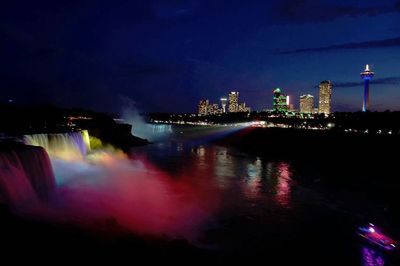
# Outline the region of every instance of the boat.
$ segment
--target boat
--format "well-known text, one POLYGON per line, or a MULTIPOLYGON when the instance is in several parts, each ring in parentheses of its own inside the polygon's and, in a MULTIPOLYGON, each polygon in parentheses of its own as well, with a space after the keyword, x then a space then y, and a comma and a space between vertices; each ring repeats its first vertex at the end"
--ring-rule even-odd
POLYGON ((358 235, 359 235, 365 239, 370 243, 376 246, 378 246, 386 250, 393 250, 397 248, 397 242, 391 238, 382 233, 379 229, 377 229, 375 225, 371 223, 370 222, 367 226, 363 226, 359 227, 357 231, 358 235))

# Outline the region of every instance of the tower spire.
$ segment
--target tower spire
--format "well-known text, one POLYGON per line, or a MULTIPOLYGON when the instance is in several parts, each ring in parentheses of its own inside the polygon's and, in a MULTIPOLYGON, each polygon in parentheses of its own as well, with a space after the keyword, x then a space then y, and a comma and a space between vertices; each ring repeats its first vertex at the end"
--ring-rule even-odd
POLYGON ((369 110, 369 85, 370 81, 374 75, 374 72, 369 69, 369 65, 367 64, 365 69, 364 71, 360 73, 362 79, 364 79, 364 91, 363 104, 362 111, 365 112, 369 110))

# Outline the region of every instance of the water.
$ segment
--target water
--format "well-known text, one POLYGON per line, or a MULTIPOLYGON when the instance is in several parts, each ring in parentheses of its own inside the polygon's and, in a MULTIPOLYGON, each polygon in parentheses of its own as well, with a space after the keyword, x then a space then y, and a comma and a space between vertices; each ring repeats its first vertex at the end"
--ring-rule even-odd
POLYGON ((132 156, 144 156, 155 165, 174 176, 182 176, 181 173, 190 173, 190 180, 201 190, 207 190, 209 195, 218 198, 218 207, 204 224, 195 244, 204 247, 214 249, 225 259, 235 258, 249 261, 262 258, 267 262, 274 262, 279 264, 310 265, 393 265, 399 261, 391 255, 386 254, 362 242, 355 233, 356 228, 366 215, 363 211, 366 205, 374 208, 374 203, 355 198, 349 201, 346 197, 332 199, 327 191, 303 185, 298 175, 299 171, 294 163, 287 161, 273 161, 243 153, 233 149, 214 145, 175 141, 173 142, 156 144, 135 151, 132 156))
MULTIPOLYGON (((29 140, 45 147, 50 156, 57 186, 55 195, 45 208, 49 213, 39 215, 40 219, 76 223, 90 228, 95 221, 112 218, 120 225, 138 234, 165 234, 173 238, 184 237, 197 247, 213 251, 215 259, 232 260, 243 259, 247 262, 263 259, 265 263, 275 265, 396 265, 399 261, 397 255, 383 252, 362 242, 355 233, 357 226, 372 214, 380 216, 380 206, 368 195, 352 191, 341 185, 328 187, 309 185, 303 177, 315 175, 312 165, 305 167, 291 161, 276 161, 241 152, 232 148, 217 146, 207 142, 211 139, 238 130, 237 128, 195 128, 186 127, 178 129, 171 140, 134 149, 128 157, 115 151, 100 150, 87 152, 84 148, 84 134, 50 136, 36 135, 29 140)), ((0 157, 2 166, 0 187, 7 189, 15 194, 15 201, 25 201, 37 192, 47 190, 38 188, 39 184, 47 184, 46 178, 38 182, 49 170, 48 158, 42 154, 26 154, 14 162, 12 154, 0 157), (36 169, 48 169, 41 172, 36 169)), ((321 169, 323 174, 330 169, 321 169)))
POLYGON ((66 160, 84 159, 90 147, 88 132, 85 130, 81 132, 76 132, 53 134, 42 134, 24 135, 24 141, 27 145, 40 146, 46 149, 49 155, 55 157, 60 158, 66 160))
POLYGON ((19 145, 11 148, 3 148, 0 152, 0 195, 7 204, 16 206, 33 205, 41 199, 44 200, 50 197, 55 187, 55 180, 51 164, 48 156, 44 149, 39 147, 23 147, 19 145))

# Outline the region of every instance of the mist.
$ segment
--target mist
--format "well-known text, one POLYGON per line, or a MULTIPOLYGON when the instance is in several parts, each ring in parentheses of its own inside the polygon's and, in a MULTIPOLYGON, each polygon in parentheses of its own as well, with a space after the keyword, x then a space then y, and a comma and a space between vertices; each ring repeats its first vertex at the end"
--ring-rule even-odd
POLYGON ((134 101, 127 97, 121 97, 122 101, 122 118, 128 123, 132 125, 132 134, 141 138, 146 139, 152 142, 167 140, 171 136, 172 132, 172 125, 165 125, 151 124, 146 122, 144 118, 140 113, 134 101))
POLYGON ((139 235, 164 235, 174 238, 184 238, 190 241, 195 241, 196 237, 201 230, 203 224, 217 206, 218 201, 216 195, 210 196, 207 191, 191 183, 188 175, 172 176, 158 169, 144 158, 131 159, 121 154, 117 154, 106 151, 99 151, 91 154, 84 160, 71 161, 52 157, 51 161, 56 179, 56 190, 50 202, 39 207, 35 204, 29 207, 25 206, 23 213, 30 216, 55 222, 69 223, 91 228, 96 223, 110 219, 114 220, 119 226, 139 235))

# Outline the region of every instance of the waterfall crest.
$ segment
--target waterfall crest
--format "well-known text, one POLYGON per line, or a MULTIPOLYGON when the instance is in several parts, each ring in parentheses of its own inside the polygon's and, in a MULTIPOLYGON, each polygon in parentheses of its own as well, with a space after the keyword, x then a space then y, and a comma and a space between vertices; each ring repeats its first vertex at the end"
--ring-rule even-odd
POLYGON ((67 160, 81 160, 85 158, 87 153, 90 148, 89 133, 85 130, 78 132, 74 132, 54 134, 42 134, 24 135, 24 143, 28 145, 39 146, 43 147, 47 152, 51 156, 62 159, 67 160))

